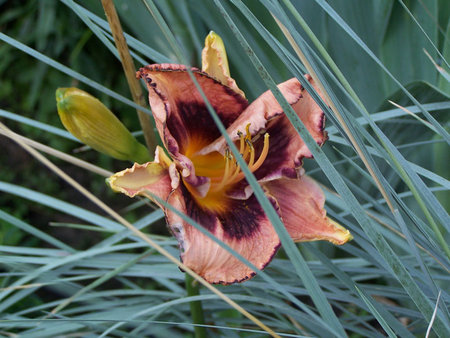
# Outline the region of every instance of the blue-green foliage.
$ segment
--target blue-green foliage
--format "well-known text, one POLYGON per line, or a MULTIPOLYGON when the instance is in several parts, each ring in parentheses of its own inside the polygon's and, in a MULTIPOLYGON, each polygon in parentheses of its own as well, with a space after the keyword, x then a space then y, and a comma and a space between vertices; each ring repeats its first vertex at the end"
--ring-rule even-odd
MULTIPOLYGON (((116 5, 137 68, 147 63, 173 62, 199 66, 203 39, 211 29, 218 33, 226 44, 231 73, 251 101, 270 87, 283 107, 283 98, 278 96, 274 84, 301 74, 307 72, 272 15, 286 26, 337 106, 338 113, 321 103, 328 117, 329 142, 319 150, 299 122, 286 108, 286 113, 318 160, 305 160, 306 171, 325 186, 328 214, 352 232, 354 240, 339 248, 323 242, 293 245, 276 216, 272 221, 285 247, 261 274, 246 283, 218 288, 282 336, 328 335, 360 337, 399 336, 424 336, 430 324, 435 335, 445 337, 450 330, 448 309, 449 237, 448 117, 450 109, 449 58, 450 7, 443 1, 369 1, 347 0, 331 1, 209 1, 117 0, 116 5), (361 151, 358 156, 338 119, 342 117, 361 151), (406 108, 417 117, 389 104, 388 99, 406 108), (364 156, 380 186, 360 158, 364 156), (440 298, 435 318, 431 321, 439 292, 440 298), (436 68, 423 50, 441 67, 436 68), (379 189, 386 191, 387 201, 379 189)), ((199 296, 186 297, 183 273, 140 239, 94 207, 87 200, 21 151, 19 146, 0 135, 5 151, 0 154, 0 332, 28 337, 50 337, 67 335, 136 337, 141 336, 186 336, 194 333, 188 302, 202 300, 209 335, 238 336, 262 335, 260 328, 203 287, 199 296)), ((100 1, 26 1, 22 6, 0 0, 0 120, 13 130, 68 153, 81 146, 62 130, 57 118, 54 94, 56 87, 77 85, 102 99, 131 130, 140 128, 100 1)), ((164 230, 163 212, 153 210, 149 203, 132 201, 109 192, 101 177, 58 161, 69 173, 175 256, 179 255, 176 241, 164 230)), ((114 162, 87 149, 75 155, 114 172, 128 166, 127 162, 114 162)), ((267 214, 275 214, 249 171, 244 170, 267 214)))

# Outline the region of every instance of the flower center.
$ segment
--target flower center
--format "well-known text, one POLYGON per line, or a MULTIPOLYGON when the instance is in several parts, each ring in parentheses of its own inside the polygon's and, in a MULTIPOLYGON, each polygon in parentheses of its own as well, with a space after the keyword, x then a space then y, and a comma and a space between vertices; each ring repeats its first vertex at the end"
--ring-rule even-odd
MULTIPOLYGON (((267 156, 269 148, 269 133, 264 133, 264 141, 263 148, 257 160, 255 157, 255 150, 249 130, 250 124, 246 125, 246 132, 245 136, 242 132, 238 131, 239 141, 239 152, 245 162, 252 173, 261 167, 267 156)), ((227 147, 224 155, 225 165, 222 177, 211 177, 211 185, 210 192, 214 192, 222 190, 242 180, 245 176, 233 155, 227 147)))
MULTIPOLYGON (((196 189, 188 184, 185 185, 200 206, 205 209, 217 213, 221 213, 226 211, 230 206, 230 200, 225 193, 235 184, 242 180, 245 176, 235 158, 227 147, 224 156, 218 152, 214 152, 206 155, 194 155, 201 147, 193 144, 184 155, 189 157, 194 165, 196 175, 210 178, 210 186, 208 191, 204 197, 200 197, 196 189)), ((267 157, 269 148, 269 134, 265 133, 262 147, 258 157, 254 145, 256 138, 252 139, 249 128, 250 124, 246 125, 246 133, 238 132, 239 139, 236 146, 238 146, 240 155, 252 173, 259 169, 267 157)), ((204 143, 197 142, 199 145, 204 143)))

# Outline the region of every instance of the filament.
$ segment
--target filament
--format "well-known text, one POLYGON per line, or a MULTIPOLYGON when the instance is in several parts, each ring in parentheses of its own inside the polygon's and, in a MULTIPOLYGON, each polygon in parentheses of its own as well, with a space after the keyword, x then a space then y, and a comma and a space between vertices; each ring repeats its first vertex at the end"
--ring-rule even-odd
MULTIPOLYGON (((259 169, 267 157, 269 148, 269 134, 265 132, 263 146, 261 153, 255 162, 255 150, 250 132, 250 123, 246 127, 246 132, 245 136, 241 131, 236 132, 239 137, 239 152, 249 169, 252 173, 259 169)), ((211 180, 212 185, 210 191, 217 191, 221 190, 225 187, 236 183, 243 179, 245 176, 236 160, 227 148, 224 155, 225 165, 223 176, 219 183, 217 178, 211 180)))

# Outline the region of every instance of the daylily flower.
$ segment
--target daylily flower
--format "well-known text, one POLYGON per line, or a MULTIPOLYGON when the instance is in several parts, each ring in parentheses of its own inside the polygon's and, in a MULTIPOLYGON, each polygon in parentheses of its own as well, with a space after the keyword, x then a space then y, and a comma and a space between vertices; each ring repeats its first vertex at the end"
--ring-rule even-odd
POLYGON ((105 105, 93 96, 86 92, 77 88, 74 87, 70 88, 58 88, 56 91, 57 108, 60 119, 66 129, 74 136, 87 145, 98 151, 106 154, 117 159, 135 161, 140 163, 144 163, 150 160, 149 152, 146 147, 137 141, 136 139, 122 123, 105 105))
MULTIPOLYGON (((271 223, 263 211, 246 180, 242 171, 230 151, 224 138, 216 127, 199 92, 194 85, 185 66, 174 64, 153 64, 140 69, 136 75, 147 82, 150 103, 159 132, 170 157, 160 147, 156 150, 155 161, 133 167, 115 174, 109 180, 111 187, 131 197, 150 192, 193 219, 260 269, 264 268, 272 259, 280 245, 280 241, 271 223)), ((213 44, 209 35, 203 53, 203 65, 208 65, 207 72, 191 68, 193 74, 226 128, 229 136, 235 143, 242 157, 263 188, 268 198, 278 213, 294 241, 326 240, 339 245, 351 239, 350 232, 327 217, 324 208, 324 195, 316 182, 303 174, 302 159, 312 155, 284 114, 279 104, 270 91, 265 92, 250 105, 229 75, 228 65, 224 63, 224 44, 213 44)), ((164 209, 168 225, 178 240, 181 251, 181 258, 184 263, 211 283, 229 284, 246 280, 254 276, 255 272, 168 208, 159 205, 164 209)), ((277 86, 297 113, 319 145, 323 144, 327 138, 324 129, 324 113, 297 80, 293 78, 277 86)), ((314 86, 312 77, 306 76, 309 82, 314 86)))

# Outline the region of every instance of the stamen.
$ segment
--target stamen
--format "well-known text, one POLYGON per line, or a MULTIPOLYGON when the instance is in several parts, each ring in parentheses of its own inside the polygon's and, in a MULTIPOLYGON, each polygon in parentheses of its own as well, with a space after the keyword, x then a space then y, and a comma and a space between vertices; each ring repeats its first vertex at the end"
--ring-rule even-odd
POLYGON ((250 148, 250 159, 248 163, 248 167, 251 168, 253 165, 255 157, 255 150, 253 146, 250 141, 249 150, 250 148))
MULTIPOLYGON (((264 143, 262 151, 258 159, 255 163, 253 163, 254 159, 255 153, 253 145, 251 145, 251 151, 250 149, 251 156, 250 160, 247 165, 252 173, 256 171, 262 164, 266 158, 268 153, 269 145, 269 135, 267 132, 264 136, 264 143)), ((234 178, 227 183, 230 184, 236 183, 243 179, 245 176, 243 172, 241 172, 237 175, 232 177, 234 178)))
POLYGON ((251 140, 247 138, 245 138, 245 141, 246 145, 245 149, 243 153, 241 153, 244 160, 245 161, 247 161, 248 155, 250 153, 252 146, 251 140))
POLYGON ((241 155, 243 153, 245 144, 244 143, 244 136, 242 132, 238 131, 237 133, 240 139, 240 151, 239 151, 241 155))
POLYGON ((229 174, 230 164, 231 161, 230 158, 229 150, 227 148, 225 156, 226 161, 225 164, 225 168, 223 180, 227 178, 229 174))
MULTIPOLYGON (((262 151, 255 163, 255 150, 250 133, 250 123, 246 127, 246 135, 239 131, 237 133, 239 137, 240 147, 239 152, 251 172, 258 170, 265 160, 268 154, 269 146, 269 135, 267 132, 264 136, 264 142, 262 151)), ((245 176, 236 160, 228 148, 225 151, 225 168, 222 179, 219 181, 217 177, 211 178, 212 186, 210 191, 218 191, 222 189, 227 185, 230 185, 238 182, 244 178, 245 176)))
POLYGON ((249 122, 246 126, 246 138, 250 140, 251 140, 250 128, 250 124, 249 122))
POLYGON ((241 168, 239 164, 238 165, 236 160, 236 168, 234 172, 229 179, 229 182, 233 182, 240 172, 241 170, 241 168))
POLYGON ((268 154, 269 146, 269 135, 267 132, 264 136, 264 143, 262 151, 257 161, 253 164, 252 171, 253 172, 257 170, 262 165, 266 158, 268 154))
POLYGON ((234 166, 233 160, 233 156, 228 148, 226 148, 224 158, 225 156, 225 168, 223 176, 219 184, 215 187, 210 190, 212 191, 216 191, 221 189, 226 185, 229 180, 230 176, 234 176, 236 169, 234 168, 229 168, 233 165, 234 166))

